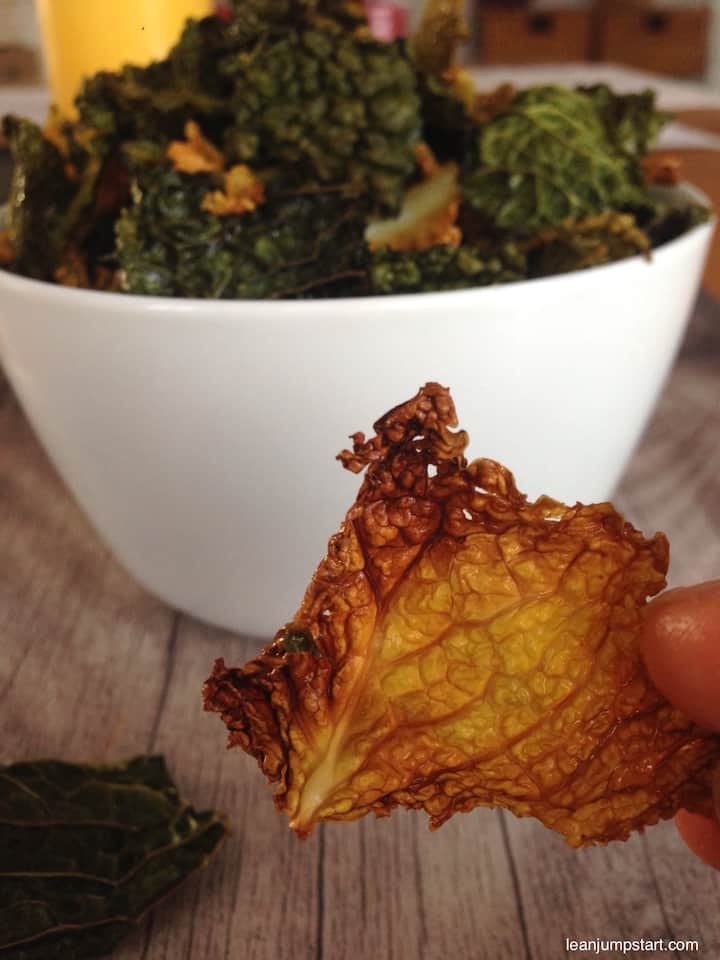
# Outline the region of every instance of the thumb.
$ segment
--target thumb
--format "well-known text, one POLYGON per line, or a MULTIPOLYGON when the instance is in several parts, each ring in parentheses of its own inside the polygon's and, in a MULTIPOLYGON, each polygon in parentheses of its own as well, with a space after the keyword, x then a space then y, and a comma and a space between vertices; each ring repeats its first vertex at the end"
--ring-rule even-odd
MULTIPOLYGON (((647 607, 641 642, 642 652, 652 680, 665 697, 697 723, 709 729, 720 730, 720 580, 669 591, 647 607)), ((677 828, 688 846, 709 865, 720 870, 720 768, 717 769, 714 785, 714 803, 717 822, 683 810, 676 815, 677 828)))
POLYGON ((681 809, 676 815, 675 822, 678 831, 689 848, 701 859, 710 866, 720 871, 720 824, 710 819, 681 809))
POLYGON ((642 651, 650 676, 661 693, 692 720, 708 729, 720 731, 720 580, 669 591, 647 606, 641 642, 642 651))

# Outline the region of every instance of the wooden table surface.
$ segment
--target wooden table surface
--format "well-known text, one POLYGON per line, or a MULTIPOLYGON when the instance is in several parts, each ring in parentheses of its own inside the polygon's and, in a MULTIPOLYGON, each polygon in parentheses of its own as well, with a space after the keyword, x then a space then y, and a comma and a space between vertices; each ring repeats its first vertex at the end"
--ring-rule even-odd
MULTIPOLYGON (((494 810, 454 817, 439 833, 430 834, 423 816, 400 812, 386 820, 327 826, 306 842, 297 841, 274 809, 269 791, 253 761, 239 752, 224 751, 225 733, 217 717, 202 713, 199 691, 216 655, 238 664, 254 653, 254 643, 177 614, 134 584, 101 545, 57 477, 30 430, 7 383, 0 385, 0 761, 57 756, 76 761, 110 761, 145 751, 164 752, 182 789, 195 804, 220 808, 231 817, 234 832, 215 863, 160 908, 114 956, 120 960, 418 960, 553 960, 565 956, 564 939, 698 939, 708 960, 720 957, 720 876, 685 851, 671 824, 664 824, 628 842, 576 853, 534 821, 520 821, 494 810)), ((646 533, 663 528, 673 544, 672 581, 683 584, 720 574, 720 306, 705 297, 683 352, 616 501, 646 533)), ((698 956, 679 950, 673 956, 698 956)))
MULTIPOLYGON (((113 761, 138 752, 163 751, 182 789, 194 803, 226 811, 234 833, 213 865, 162 906, 113 956, 119 960, 520 960, 556 960, 566 956, 564 939, 698 939, 701 957, 720 958, 720 877, 687 853, 670 823, 623 844, 576 853, 534 821, 520 821, 495 810, 454 817, 439 833, 430 834, 423 816, 400 812, 386 820, 325 827, 306 843, 296 840, 272 806, 270 793, 253 761, 238 752, 226 753, 221 722, 200 710, 200 689, 216 655, 239 664, 256 651, 253 642, 207 626, 174 612, 135 585, 98 541, 41 450, 0 373, 0 762, 51 756, 80 761, 113 761)), ((684 349, 615 501, 646 532, 664 528, 672 542, 671 583, 688 583, 720 575, 720 306, 704 297, 684 349)), ((690 177, 720 201, 720 156, 693 150, 687 168, 690 177)), ((720 241, 705 282, 720 297, 720 241)), ((697 957, 697 952, 624 953, 626 957, 697 957)))

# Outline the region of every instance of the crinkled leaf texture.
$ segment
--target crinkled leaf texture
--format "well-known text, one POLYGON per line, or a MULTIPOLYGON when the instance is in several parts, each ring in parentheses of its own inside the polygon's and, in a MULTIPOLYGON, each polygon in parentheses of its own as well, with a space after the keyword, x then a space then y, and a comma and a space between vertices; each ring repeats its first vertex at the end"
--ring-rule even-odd
POLYGON ((646 196, 636 158, 625 153, 612 137, 599 106, 589 94, 558 87, 537 87, 518 94, 508 109, 480 128, 475 159, 467 165, 463 185, 466 202, 492 227, 522 235, 569 218, 574 219, 642 203, 646 196))
POLYGON ((0 959, 5 960, 78 960, 108 955, 150 908, 209 860, 226 834, 225 822, 212 812, 198 813, 181 800, 161 757, 139 757, 119 766, 94 768, 52 761, 20 763, 0 768, 0 959))
POLYGON ((567 507, 548 498, 528 503, 505 468, 490 460, 465 461, 466 433, 450 431, 457 421, 448 390, 430 383, 410 401, 390 411, 375 425, 376 437, 354 436, 354 451, 339 455, 346 468, 367 471, 356 501, 329 546, 295 618, 257 659, 236 670, 218 661, 205 689, 206 707, 221 714, 230 731, 229 743, 254 755, 270 780, 278 784, 275 801, 298 833, 306 836, 320 820, 353 820, 371 812, 384 817, 396 806, 425 810, 436 828, 456 812, 501 805, 519 816, 533 815, 577 847, 627 837, 631 831, 672 815, 680 806, 708 811, 712 765, 720 753, 720 739, 701 730, 668 704, 650 683, 639 654, 638 636, 644 602, 664 587, 669 547, 663 534, 647 540, 607 504, 567 507))

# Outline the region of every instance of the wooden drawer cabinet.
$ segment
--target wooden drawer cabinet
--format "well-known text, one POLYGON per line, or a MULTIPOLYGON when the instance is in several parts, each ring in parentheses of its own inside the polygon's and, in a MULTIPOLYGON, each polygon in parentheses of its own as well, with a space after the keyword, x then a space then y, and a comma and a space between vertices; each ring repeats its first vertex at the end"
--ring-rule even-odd
POLYGON ((25 84, 37 83, 40 75, 38 55, 35 50, 19 45, 0 46, 0 85, 25 84))
POLYGON ((664 7, 643 10, 613 11, 601 16, 598 40, 600 58, 605 61, 629 65, 638 68, 679 77, 700 76, 705 69, 710 16, 708 8, 689 9, 664 7))
POLYGON ((487 10, 480 13, 480 40, 482 61, 487 64, 508 63, 543 63, 581 61, 590 58, 591 16, 587 12, 571 10, 555 10, 544 12, 535 12, 504 10, 487 10))

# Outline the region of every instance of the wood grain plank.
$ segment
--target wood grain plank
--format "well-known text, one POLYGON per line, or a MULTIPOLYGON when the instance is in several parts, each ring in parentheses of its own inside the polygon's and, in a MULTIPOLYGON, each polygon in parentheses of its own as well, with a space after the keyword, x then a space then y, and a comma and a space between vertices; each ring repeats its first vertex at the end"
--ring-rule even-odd
POLYGON ((42 756, 57 756, 76 761, 104 761, 146 751, 163 674, 167 637, 173 614, 164 605, 147 595, 124 574, 95 536, 49 464, 8 391, 0 407, 0 636, 3 645, 0 660, 0 762, 42 756))
POLYGON ((355 957, 383 956, 390 960, 424 956, 423 930, 427 924, 421 872, 418 868, 418 836, 422 826, 420 818, 412 814, 402 812, 385 821, 365 820, 345 825, 330 825, 324 828, 323 914, 323 956, 346 960, 355 957))
POLYGON ((529 958, 523 906, 517 899, 516 875, 507 845, 504 817, 499 811, 479 810, 467 815, 459 815, 442 827, 442 832, 430 833, 424 825, 420 840, 422 871, 427 901, 427 954, 429 958, 452 957, 472 957, 481 960, 498 957, 529 958))
POLYGON ((632 521, 648 534, 659 528, 669 536, 671 548, 670 586, 680 586, 720 576, 720 393, 720 364, 682 361, 676 368, 641 445, 627 470, 617 497, 618 505, 632 521))
POLYGON ((673 824, 666 823, 648 832, 646 838, 649 866, 656 878, 659 892, 668 921, 676 939, 698 939, 701 945, 699 957, 720 957, 720 912, 717 907, 720 902, 720 872, 710 869, 687 851, 673 824))
POLYGON ((247 640, 182 617, 177 628, 164 705, 158 724, 154 748, 165 755, 181 790, 199 808, 211 807, 226 812, 233 832, 212 868, 186 884, 156 915, 144 941, 138 936, 115 952, 116 960, 197 960, 265 960, 292 957, 302 960, 314 960, 318 954, 318 887, 320 836, 301 843, 289 830, 286 820, 275 811, 269 789, 255 762, 238 750, 225 751, 226 732, 218 717, 202 711, 201 689, 216 657, 222 655, 230 662, 243 663, 254 654, 254 645, 247 640))
MULTIPOLYGON (((720 956, 720 919, 717 914, 719 875, 703 865, 685 847, 670 822, 651 828, 644 836, 636 835, 626 843, 575 852, 535 822, 511 820, 510 831, 513 853, 517 864, 533 960, 555 960, 564 955, 565 939, 601 939, 697 940, 702 944, 703 956, 720 956)), ((673 954, 649 951, 630 955, 692 957, 692 951, 677 951, 673 954)))
MULTIPOLYGON (((575 853, 538 824, 485 810, 454 819, 433 835, 422 816, 399 812, 388 820, 325 827, 306 843, 297 842, 273 807, 269 790, 254 763, 238 751, 224 752, 224 731, 217 718, 201 712, 200 689, 216 655, 239 664, 254 654, 258 645, 176 615, 131 583, 98 542, 41 453, 0 374, 0 692, 0 760, 54 754, 80 760, 104 760, 151 749, 164 752, 183 792, 196 804, 226 810, 234 832, 212 869, 193 879, 113 955, 118 960, 275 960, 291 956, 306 960, 526 960, 553 960, 564 955, 564 937, 700 939, 704 956, 720 956, 719 876, 701 865, 684 847, 669 823, 625 844, 575 853)), ((619 490, 618 503, 643 530, 666 529, 673 543, 673 583, 689 582, 720 573, 720 330, 713 319, 689 343, 619 490)))
MULTIPOLYGON (((635 523, 648 532, 660 528, 668 534, 671 545, 670 586, 685 585, 720 576, 720 358, 720 307, 707 303, 690 333, 680 362, 676 366, 642 442, 628 468, 617 499, 620 506, 635 523)), ((664 824, 649 831, 644 838, 649 871, 657 886, 657 896, 674 939, 699 939, 703 955, 720 956, 720 917, 716 909, 720 891, 720 874, 708 869, 687 851, 672 824, 664 824)))
POLYGON ((527 920, 532 957, 536 960, 556 960, 564 954, 565 938, 576 939, 604 938, 609 939, 633 939, 641 936, 656 939, 669 936, 652 878, 647 871, 640 837, 635 837, 626 843, 575 851, 535 821, 509 819, 509 833, 520 884, 520 892, 527 920))
POLYGON ((466 816, 457 816, 433 834, 428 829, 427 818, 420 814, 397 811, 387 820, 365 819, 352 824, 328 825, 325 829, 324 908, 324 956, 339 960, 381 957, 385 960, 434 960, 451 957, 495 960, 500 957, 520 960, 526 955, 509 862, 504 847, 499 815, 490 811, 477 811, 466 816))
MULTIPOLYGON (((168 643, 174 614, 163 604, 148 595, 123 572, 98 539, 60 481, 22 415, 0 367, 0 703, 0 763, 54 756, 77 762, 111 762, 151 750, 158 703, 168 665, 168 643)), ((144 924, 131 939, 142 945, 144 924)))

